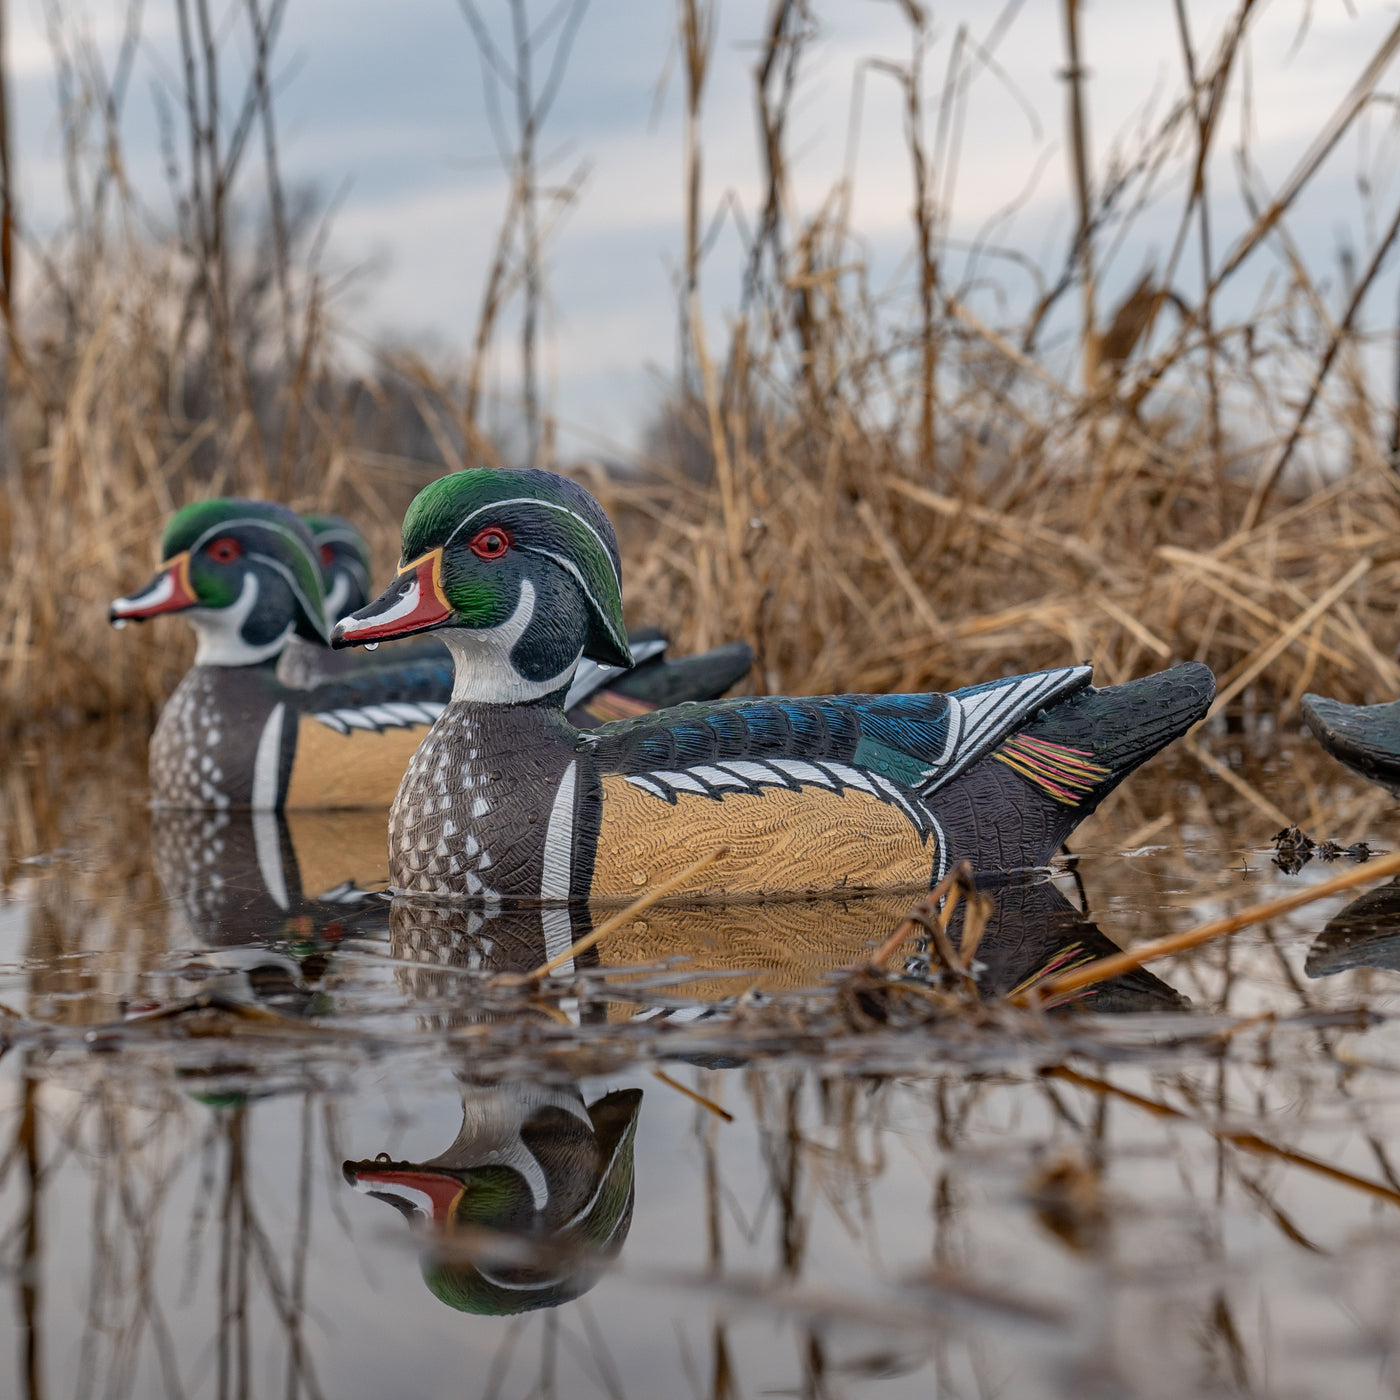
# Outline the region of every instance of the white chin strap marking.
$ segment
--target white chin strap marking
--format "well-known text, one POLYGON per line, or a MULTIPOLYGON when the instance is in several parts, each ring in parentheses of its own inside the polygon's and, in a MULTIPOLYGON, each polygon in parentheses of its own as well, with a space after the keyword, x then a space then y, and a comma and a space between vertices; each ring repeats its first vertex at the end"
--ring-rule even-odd
POLYGON ((239 598, 229 607, 216 609, 206 608, 189 609, 185 614, 195 628, 197 637, 196 665, 219 666, 242 666, 258 664, 280 654, 295 629, 295 622, 289 622, 283 633, 266 644, 253 646, 242 640, 242 628, 257 602, 258 580, 251 570, 245 573, 239 598))
POLYGON ((344 573, 337 571, 334 582, 325 602, 325 615, 328 629, 334 626, 342 617, 344 606, 350 591, 350 582, 344 573))
POLYGON ((447 628, 437 633, 454 658, 454 685, 452 699, 454 703, 516 704, 541 698, 562 688, 578 666, 577 654, 555 677, 533 682, 519 673, 510 660, 510 654, 527 629, 533 616, 536 593, 532 583, 526 578, 521 583, 520 599, 511 617, 495 628, 447 628))

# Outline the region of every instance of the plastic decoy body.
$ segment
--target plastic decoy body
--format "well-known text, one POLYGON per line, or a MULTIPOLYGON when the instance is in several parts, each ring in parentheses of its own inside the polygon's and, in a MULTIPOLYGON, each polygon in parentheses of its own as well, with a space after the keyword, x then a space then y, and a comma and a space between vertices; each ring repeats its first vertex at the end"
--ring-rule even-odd
MULTIPOLYGON (((597 501, 575 482, 546 472, 477 470, 444 477, 419 493, 404 520, 402 566, 381 597, 335 626, 332 644, 345 646, 434 631, 445 640, 456 664, 453 696, 404 775, 391 812, 389 857, 392 883, 406 892, 498 900, 626 900, 722 847, 725 853, 678 889, 688 894, 754 896, 932 885, 961 857, 983 870, 1041 866, 1074 828, 1124 777, 1201 717, 1215 692, 1206 667, 1190 664, 1118 687, 1095 691, 1085 665, 1011 677, 947 694, 740 699, 675 707, 580 732, 563 713, 568 683, 581 656, 619 667, 631 659, 622 626, 619 557, 611 525, 597 501)), ((559 909, 553 943, 573 935, 570 911, 559 909)))
MULTIPOLYGON (((233 498, 200 502, 176 512, 163 533, 161 570, 141 592, 113 601, 109 614, 116 625, 182 612, 198 635, 195 662, 163 707, 150 747, 151 786, 156 805, 187 808, 272 810, 388 806, 413 752, 451 696, 453 662, 437 643, 386 663, 367 662, 290 685, 281 671, 288 645, 329 656, 321 560, 308 528, 293 512, 273 503, 233 498)), ((651 678, 595 669, 580 677, 570 702, 580 724, 595 722, 587 706, 614 703, 605 693, 623 684, 677 688, 695 698, 721 694, 747 670, 752 655, 742 643, 671 663, 662 638, 643 645, 651 678)))
POLYGON ((1307 693, 1301 703, 1301 711, 1308 728, 1330 754, 1362 777, 1380 784, 1396 796, 1400 796, 1400 700, 1367 706, 1353 705, 1307 693))

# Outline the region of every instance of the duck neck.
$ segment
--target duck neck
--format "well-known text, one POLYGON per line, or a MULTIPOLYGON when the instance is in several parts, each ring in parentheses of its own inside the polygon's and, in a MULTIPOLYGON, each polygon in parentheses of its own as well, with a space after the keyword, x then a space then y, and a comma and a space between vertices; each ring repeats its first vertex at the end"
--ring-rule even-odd
POLYGON ((519 599, 511 616, 493 628, 448 628, 438 633, 454 658, 454 704, 502 707, 554 701, 562 711, 563 699, 582 655, 582 640, 576 647, 552 634, 535 615, 536 591, 529 579, 522 580, 519 599))

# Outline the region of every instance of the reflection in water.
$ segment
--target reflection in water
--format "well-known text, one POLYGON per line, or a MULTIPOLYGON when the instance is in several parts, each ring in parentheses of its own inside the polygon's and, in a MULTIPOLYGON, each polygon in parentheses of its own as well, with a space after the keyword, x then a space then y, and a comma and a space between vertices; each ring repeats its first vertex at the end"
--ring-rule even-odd
POLYGON ((1305 966, 1308 977, 1319 978, 1363 967, 1400 971, 1400 877, 1392 882, 1361 894, 1330 919, 1308 950, 1305 966))
MULTIPOLYGON (((154 864, 183 926, 176 941, 224 950, 223 962, 250 977, 255 995, 290 994, 325 974, 327 959, 345 936, 381 941, 385 934, 400 990, 410 1002, 433 1012, 446 1006, 467 1014, 462 973, 530 972, 559 951, 554 907, 469 906, 398 896, 389 905, 365 891, 354 872, 383 868, 383 815, 373 813, 239 814, 157 813, 153 822, 154 864), (297 962, 269 960, 273 948, 290 952, 297 962)), ((847 899, 655 905, 580 954, 580 968, 619 969, 609 983, 625 992, 632 977, 653 985, 662 972, 689 1000, 721 1009, 754 992, 770 995, 819 987, 835 972, 858 963, 896 926, 918 894, 916 890, 847 899)), ((978 986, 984 996, 1002 996, 1055 973, 1118 949, 1047 880, 1026 878, 988 886, 996 905, 976 950, 978 986)), ((1156 975, 1140 970, 1090 991, 1083 1001, 1099 1010, 1175 1009, 1183 1003, 1156 975)), ((576 907, 568 911, 571 938, 581 938, 616 911, 609 907, 576 907)), ((638 1013, 636 1003, 622 998, 609 1003, 604 1016, 622 1020, 638 1013)), ((961 925, 961 907, 950 930, 956 943, 961 925)), ((570 960, 558 970, 565 978, 576 969, 570 960)))
POLYGON ((388 1155, 344 1164, 345 1179, 357 1189, 390 1204, 426 1232, 424 1276, 430 1290, 447 1305, 465 1312, 503 1315, 556 1306, 585 1292, 596 1281, 601 1264, 619 1253, 631 1223, 634 1201, 634 1141, 643 1092, 635 1088, 604 1094, 589 1105, 575 1086, 516 1085, 463 1087, 461 1126, 453 1143, 439 1155, 422 1162, 393 1161, 388 1155))
MULTIPOLYGON (((1349 1014, 1359 1002, 1388 1013, 1386 972, 1306 979, 1336 953, 1382 962, 1390 917, 1370 903, 1371 952, 1310 909, 1163 968, 1210 1019, 1066 1017, 1045 1028, 986 1020, 946 1036, 938 1026, 745 1052, 734 1068, 671 1061, 660 1084, 628 1047, 746 1046, 721 1017, 820 983, 887 933, 906 901, 648 910, 583 961, 569 999, 487 996, 492 971, 536 967, 550 947, 539 911, 447 911, 357 897, 383 877, 382 825, 360 836, 331 820, 275 825, 272 843, 237 818, 217 830, 159 827, 155 846, 168 901, 153 872, 141 765, 116 750, 107 776, 60 785, 36 758, 31 802, 7 768, 0 1001, 47 1026, 0 1057, 0 1394, 66 1400, 398 1394, 490 1398, 788 1394, 860 1400, 1299 1394, 1391 1395, 1400 1353, 1400 1166, 1393 1159, 1400 1020, 1349 1014), (178 1002, 226 958, 241 967, 245 991, 290 1018, 185 1038, 180 1020, 85 1036, 132 1004, 178 1002), (493 1308, 503 1281, 532 1303, 557 1287, 573 1300, 497 1318, 444 1307, 424 1290, 426 1277, 440 1297, 493 1308), (609 1032, 606 1020, 714 1015, 712 1029, 609 1032), (561 1009, 591 1024, 576 1035, 553 1014, 561 1009)), ((1277 829, 1227 795, 1209 809, 1189 759, 1134 788, 1080 859, 1097 923, 1124 938, 1169 933, 1287 888, 1239 839, 1277 829)), ((1045 884, 1004 888, 978 954, 983 993, 1002 992, 1110 947, 1094 925, 1045 884)), ((1172 1009, 1176 995, 1145 972, 1084 999, 1094 1009, 1172 1009)), ((1372 836, 1358 805, 1326 820, 1327 830, 1372 836)))

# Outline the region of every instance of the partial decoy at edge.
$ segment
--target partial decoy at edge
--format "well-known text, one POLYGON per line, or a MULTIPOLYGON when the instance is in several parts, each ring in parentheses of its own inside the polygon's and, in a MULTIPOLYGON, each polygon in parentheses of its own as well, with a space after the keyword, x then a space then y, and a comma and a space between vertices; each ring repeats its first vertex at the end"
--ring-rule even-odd
MULTIPOLYGON (((436 631, 449 644, 456 670, 453 698, 411 761, 390 817, 390 879, 406 892, 477 900, 621 901, 683 874, 706 853, 723 852, 676 893, 760 897, 934 884, 960 858, 983 870, 1042 866, 1079 822, 1126 776, 1204 715, 1215 692, 1209 668, 1193 663, 1119 686, 1095 690, 1088 665, 1009 677, 945 694, 742 699, 683 705, 580 732, 562 712, 562 686, 582 656, 607 665, 626 665, 618 549, 611 524, 598 502, 579 484, 548 472, 475 469, 440 478, 416 497, 404 520, 402 564, 382 596, 336 625, 331 642, 340 648, 436 631)), ((574 932, 569 911, 560 909, 552 941, 568 948, 574 932)))
MULTIPOLYGON (((196 660, 164 706, 150 744, 151 788, 156 805, 184 808, 275 810, 389 806, 411 755, 452 696, 453 674, 450 654, 435 640, 388 663, 362 654, 362 665, 330 667, 306 684, 288 684, 281 670, 288 647, 340 661, 328 648, 322 564, 310 530, 294 513, 274 503, 233 498, 200 502, 178 511, 163 532, 161 569, 143 590, 112 602, 109 618, 118 625, 180 612, 196 628, 196 660)), ((641 713, 673 698, 708 698, 722 693, 747 672, 753 655, 743 642, 672 662, 660 632, 638 634, 637 668, 595 667, 575 678, 567 698, 573 720, 584 727, 616 713, 641 713)))
POLYGON ((1400 796, 1400 700, 1370 705, 1353 705, 1313 694, 1306 694, 1301 701, 1301 712, 1307 727, 1329 753, 1357 774, 1386 788, 1395 796, 1400 796))

